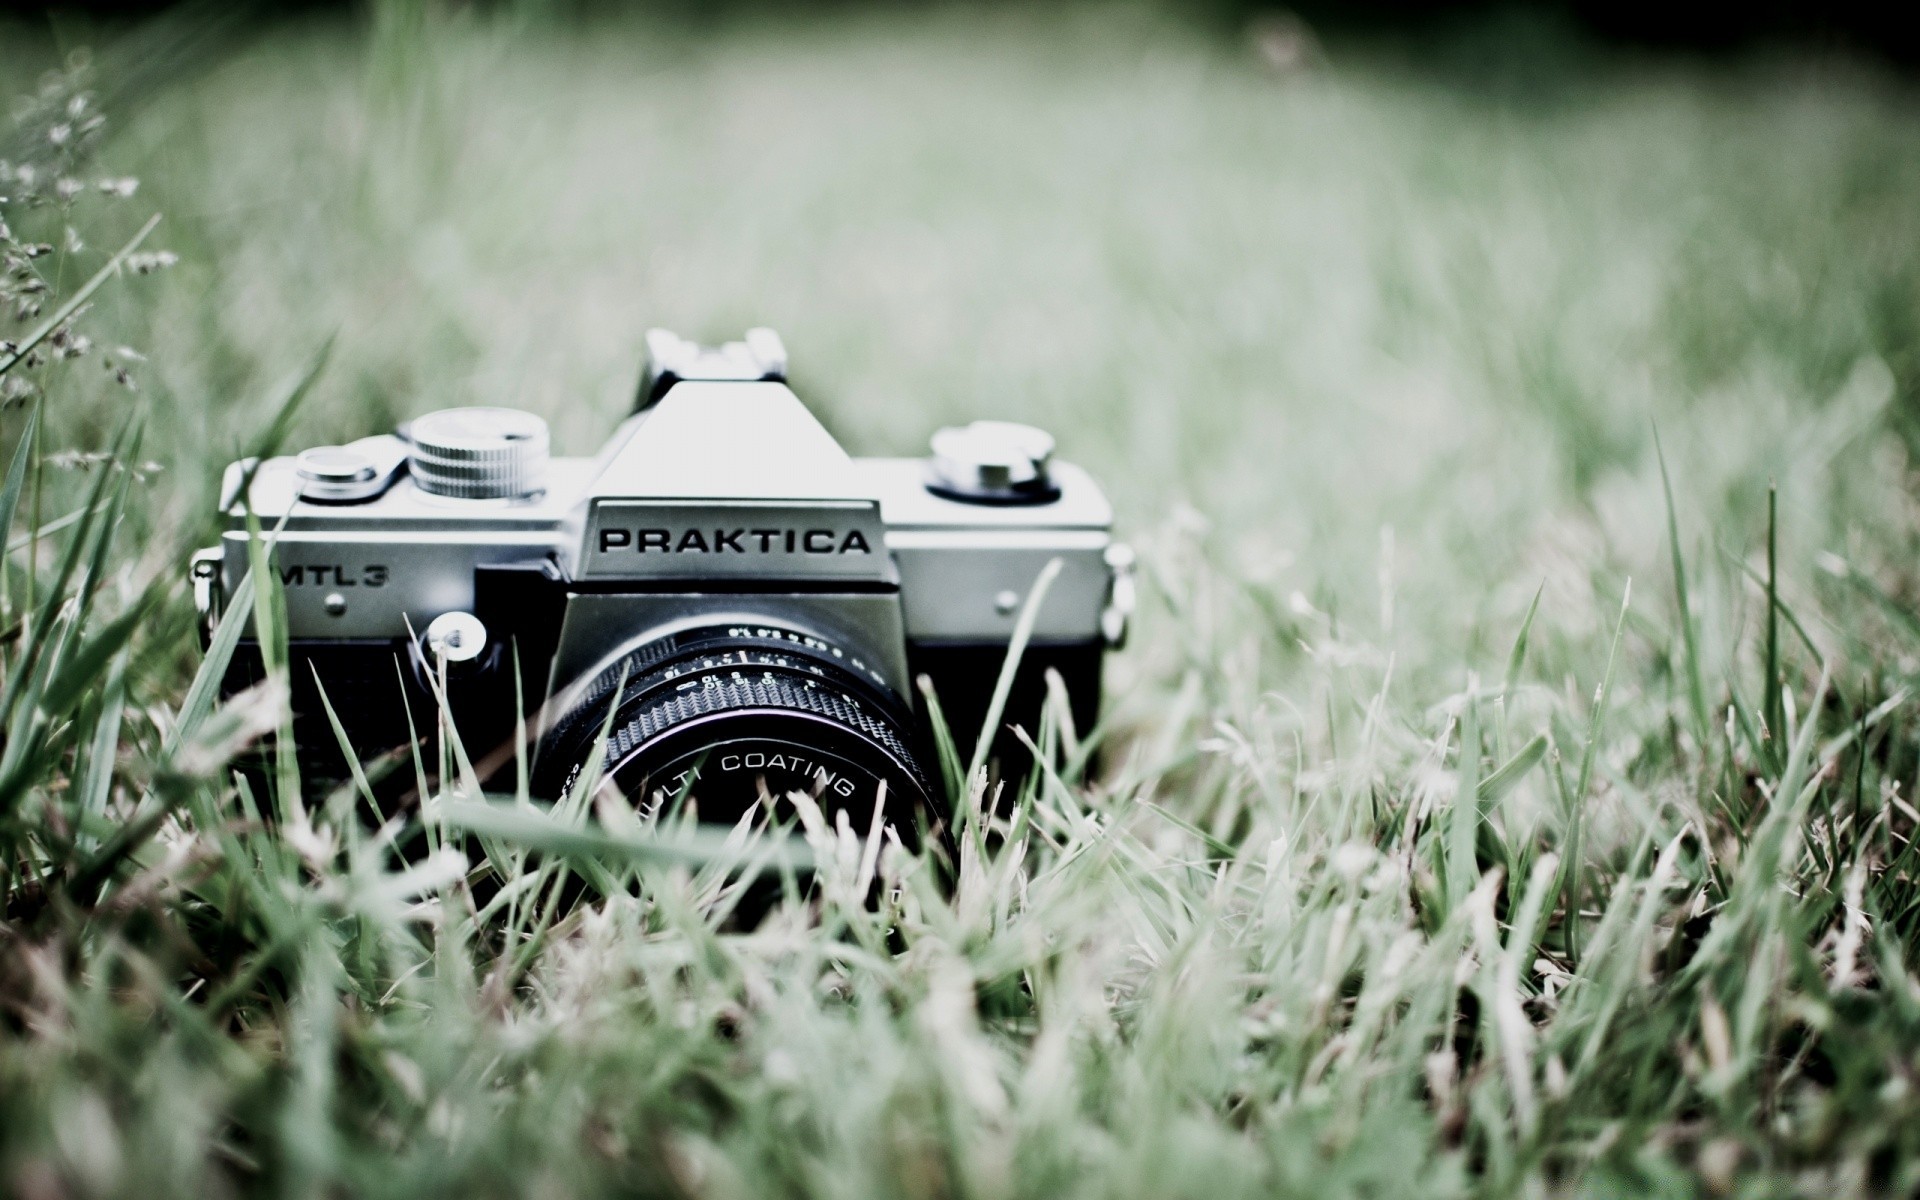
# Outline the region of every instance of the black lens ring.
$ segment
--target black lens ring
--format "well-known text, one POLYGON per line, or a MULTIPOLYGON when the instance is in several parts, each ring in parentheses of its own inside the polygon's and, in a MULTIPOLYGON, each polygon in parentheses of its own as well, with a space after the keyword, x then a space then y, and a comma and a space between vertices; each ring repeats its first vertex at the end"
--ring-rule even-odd
POLYGON ((684 685, 690 677, 731 671, 794 668, 806 674, 850 682, 854 691, 887 715, 911 721, 907 711, 876 669, 819 636, 771 622, 730 622, 723 625, 699 626, 649 639, 598 673, 553 723, 543 741, 542 758, 552 749, 568 752, 595 739, 607 720, 607 707, 617 693, 622 710, 634 709, 655 691, 684 685))
POLYGON ((918 845, 919 835, 939 824, 912 757, 878 749, 864 734, 830 718, 811 713, 780 709, 732 709, 677 724, 614 763, 606 775, 645 812, 675 802, 684 790, 693 797, 703 820, 733 823, 756 801, 767 801, 777 817, 789 791, 810 793, 831 821, 843 809, 864 837, 883 784, 896 832, 910 845, 918 845), (793 759, 784 770, 769 767, 767 760, 793 759), (691 786, 683 770, 698 774, 691 786))
POLYGON ((784 736, 728 732, 783 724, 817 739, 823 729, 838 729, 853 742, 846 756, 874 779, 887 778, 890 792, 925 807, 933 793, 911 750, 911 713, 872 668, 821 638, 771 623, 731 623, 696 628, 649 641, 601 672, 543 740, 536 777, 542 791, 558 798, 572 787, 602 729, 608 729, 607 773, 628 791, 669 763, 660 756, 670 734, 675 745, 686 741, 684 731, 698 727, 718 745, 742 736, 784 736), (609 728, 608 707, 618 695, 618 703, 609 728))
POLYGON ((865 695, 882 705, 898 704, 898 698, 877 669, 820 636, 770 622, 731 622, 724 625, 697 626, 650 639, 602 670, 582 691, 572 707, 580 714, 599 706, 618 689, 626 702, 657 682, 679 678, 674 665, 704 657, 721 658, 733 651, 762 656, 790 656, 818 668, 814 673, 845 672, 865 695))

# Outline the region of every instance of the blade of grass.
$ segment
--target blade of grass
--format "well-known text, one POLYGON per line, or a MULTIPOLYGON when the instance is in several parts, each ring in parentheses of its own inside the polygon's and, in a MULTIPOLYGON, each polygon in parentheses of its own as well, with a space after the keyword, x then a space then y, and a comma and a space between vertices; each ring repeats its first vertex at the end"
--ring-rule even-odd
POLYGON ((99 685, 110 661, 119 656, 142 622, 146 620, 154 604, 153 595, 141 596, 127 611, 85 642, 64 662, 41 696, 39 706, 47 719, 56 721, 65 718, 88 692, 99 685))
MULTIPOLYGON (((1807 628, 1801 621, 1795 610, 1794 606, 1776 596, 1780 618, 1785 621, 1788 628, 1793 631, 1817 668, 1824 669, 1827 665, 1826 655, 1815 642, 1807 628)), ((1768 586, 1766 578, 1757 572, 1737 555, 1725 553, 1726 561, 1764 592, 1768 586)), ((1854 573, 1853 579, 1859 582, 1863 578, 1854 573)))
POLYGON ((1580 766, 1575 783, 1568 796, 1569 803, 1566 859, 1564 866, 1564 893, 1568 954, 1570 961, 1579 962, 1579 933, 1581 886, 1581 844, 1585 804, 1606 718, 1618 653, 1631 602, 1631 580, 1626 585, 1602 678, 1596 690, 1580 766))
POLYGON ((1536 617, 1545 586, 1544 581, 1536 590, 1526 612, 1509 654, 1501 687, 1501 700, 1511 695, 1521 676, 1528 650, 1530 633, 1536 617))
POLYGON ((110 668, 103 690, 101 709, 95 721, 79 792, 79 810, 84 820, 104 813, 112 793, 126 698, 126 673, 130 652, 123 648, 110 668))
POLYGON ((30 409, 17 446, 6 476, 4 486, 0 488, 0 535, 10 535, 29 464, 32 460, 39 423, 39 410, 36 406, 30 409))
POLYGON ((254 577, 249 571, 233 590, 187 692, 163 741, 160 756, 163 761, 172 759, 185 741, 195 733, 212 710, 228 666, 251 617, 254 577))
POLYGON ((1653 435, 1665 500, 1670 561, 1682 638, 1689 703, 1694 722, 1697 743, 1703 756, 1712 744, 1712 730, 1683 552, 1681 548, 1676 509, 1670 478, 1658 429, 1656 423, 1653 435))
POLYGON ((1062 559, 1054 558, 1049 560, 1039 573, 1022 606, 999 673, 965 777, 965 787, 970 790, 985 767, 1020 664, 1047 593, 1063 567, 1062 559))
POLYGON ((45 523, 34 530, 20 534, 7 543, 6 551, 10 555, 27 548, 35 542, 45 539, 77 523, 85 514, 80 511, 73 511, 45 523))
POLYGON ((1780 606, 1778 592, 1777 521, 1777 485, 1770 484, 1768 491, 1767 566, 1766 592, 1767 608, 1764 649, 1764 672, 1763 713, 1769 742, 1777 748, 1770 757, 1776 765, 1783 760, 1784 751, 1779 748, 1787 737, 1783 697, 1781 689, 1781 661, 1779 639, 1780 606))
MULTIPOLYGON (((48 667, 46 650, 53 620, 67 601, 66 589, 84 553, 91 545, 89 532, 102 507, 105 490, 113 474, 112 470, 102 470, 93 481, 81 510, 84 515, 61 558, 52 587, 46 591, 44 601, 22 633, 22 645, 4 695, 0 697, 0 718, 11 724, 23 689, 44 687, 43 674, 48 667)), ((131 416, 113 442, 113 457, 116 462, 137 417, 131 416)))
MULTIPOLYGON (((162 745, 158 762, 171 763, 188 738, 196 733, 211 711, 231 659, 251 616, 252 574, 243 577, 215 630, 206 652, 162 745)), ((143 795, 133 817, 85 863, 75 876, 74 893, 81 896, 100 884, 126 854, 145 841, 188 792, 186 788, 172 788, 155 803, 152 790, 143 795)))
POLYGON ((956 806, 963 804, 966 782, 950 725, 944 713, 930 677, 921 675, 916 682, 927 706, 929 722, 949 802, 956 806))
POLYGON ((38 345, 68 321, 108 279, 117 273, 128 257, 136 251, 162 219, 157 212, 85 284, 70 297, 45 321, 14 346, 11 352, 0 358, 0 377, 4 375, 26 359, 38 345))
MULTIPOLYGON (((721 856, 733 856, 727 844, 731 831, 701 828, 690 834, 677 835, 673 841, 611 832, 597 825, 573 825, 542 811, 529 809, 504 799, 500 802, 447 798, 439 809, 447 825, 529 850, 597 866, 609 860, 624 864, 701 866, 721 856)), ((811 869, 813 859, 803 843, 796 840, 791 846, 780 849, 774 856, 797 869, 811 869)))
POLYGON ((1477 844, 1480 816, 1478 798, 1481 763, 1481 749, 1477 702, 1474 697, 1478 682, 1469 678, 1465 704, 1459 723, 1460 739, 1456 790, 1446 829, 1445 859, 1449 915, 1460 912, 1480 877, 1477 861, 1477 844))
MULTIPOLYGON (((245 517, 248 535, 247 548, 250 574, 257 580, 253 595, 253 626, 265 676, 287 681, 289 649, 285 621, 284 589, 271 561, 271 546, 261 529, 257 515, 249 507, 245 517)), ((291 823, 299 803, 300 779, 290 710, 274 739, 275 793, 276 812, 280 820, 291 823)))
POLYGON ((278 453, 303 403, 321 376, 330 358, 335 338, 331 334, 322 340, 300 369, 280 381, 270 393, 267 402, 275 414, 241 460, 247 464, 235 493, 239 503, 245 504, 250 500, 252 482, 262 464, 278 453))
POLYGON ((1497 803, 1509 793, 1529 771, 1545 757, 1549 744, 1549 739, 1545 732, 1537 735, 1509 760, 1479 782, 1476 795, 1480 804, 1490 806, 1497 803))
POLYGON ((342 755, 349 767, 352 784, 366 803, 369 811, 377 822, 379 816, 378 804, 360 760, 360 756, 340 721, 319 673, 317 664, 310 664, 323 709, 342 755))

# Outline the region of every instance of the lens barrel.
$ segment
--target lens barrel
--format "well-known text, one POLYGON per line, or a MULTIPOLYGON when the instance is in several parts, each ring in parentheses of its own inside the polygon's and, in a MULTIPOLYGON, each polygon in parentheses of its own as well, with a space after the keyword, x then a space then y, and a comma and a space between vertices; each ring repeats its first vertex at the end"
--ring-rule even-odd
POLYGON ((604 774, 645 813, 690 798, 703 820, 733 823, 757 801, 768 801, 776 818, 791 818, 784 799, 795 790, 813 796, 829 817, 844 809, 864 835, 884 783, 888 820, 904 839, 932 821, 931 790, 911 748, 911 712, 877 672, 841 648, 817 636, 770 623, 712 625, 664 636, 635 649, 598 674, 543 739, 535 779, 547 795, 562 796, 576 785, 603 730, 608 735, 604 774))

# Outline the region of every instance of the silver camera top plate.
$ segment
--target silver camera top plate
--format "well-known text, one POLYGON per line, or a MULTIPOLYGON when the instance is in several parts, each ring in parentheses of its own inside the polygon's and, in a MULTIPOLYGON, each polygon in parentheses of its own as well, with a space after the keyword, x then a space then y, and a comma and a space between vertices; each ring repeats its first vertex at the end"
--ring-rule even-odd
POLYGON ((229 468, 221 580, 229 590, 247 570, 245 507, 270 531, 285 517, 274 554, 286 595, 290 634, 297 638, 396 638, 473 604, 474 570, 484 565, 550 558, 576 587, 592 592, 634 590, 724 594, 742 587, 856 594, 899 591, 906 637, 923 641, 1003 639, 1011 635, 1021 602, 1050 559, 1063 564, 1033 627, 1036 639, 1091 639, 1112 621, 1116 569, 1108 562, 1112 510, 1095 481, 1070 463, 1050 462, 1046 471, 1057 496, 1046 503, 971 503, 930 491, 927 459, 852 459, 785 384, 760 378, 736 382, 698 379, 677 383, 654 405, 627 419, 596 457, 545 459, 542 490, 529 495, 470 499, 430 493, 404 470, 390 471, 385 489, 369 496, 319 492, 297 457, 259 463, 244 506, 237 492, 251 464, 229 468))

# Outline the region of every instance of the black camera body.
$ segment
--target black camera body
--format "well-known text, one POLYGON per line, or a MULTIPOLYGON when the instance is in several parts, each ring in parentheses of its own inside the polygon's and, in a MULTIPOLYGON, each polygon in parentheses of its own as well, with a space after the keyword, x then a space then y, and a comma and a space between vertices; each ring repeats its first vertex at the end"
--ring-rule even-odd
MULTIPOLYGON (((993 421, 939 431, 928 459, 850 458, 785 384, 785 350, 770 329, 712 349, 654 330, 635 411, 592 459, 550 458, 544 422, 513 408, 467 408, 428 413, 393 433, 229 468, 222 506, 228 523, 219 545, 194 556, 196 593, 209 628, 248 572, 251 512, 281 586, 289 641, 291 701, 303 779, 318 791, 351 777, 348 749, 412 788, 411 750, 438 773, 437 724, 446 714, 474 773, 495 785, 514 778, 522 723, 533 746, 530 791, 545 800, 609 779, 645 810, 690 797, 704 819, 727 821, 798 791, 864 822, 880 799, 939 815, 942 797, 925 694, 930 689, 964 754, 981 728, 1027 598, 1053 563, 994 746, 1002 765, 1024 762, 1009 726, 1035 734, 1050 672, 1058 674, 1081 732, 1097 720, 1104 653, 1123 639, 1132 601, 1131 554, 1111 537, 1111 506, 1087 472, 1052 459, 1052 439, 1029 427, 993 421)), ((262 677, 259 644, 244 638, 225 682, 230 695, 262 677)))

